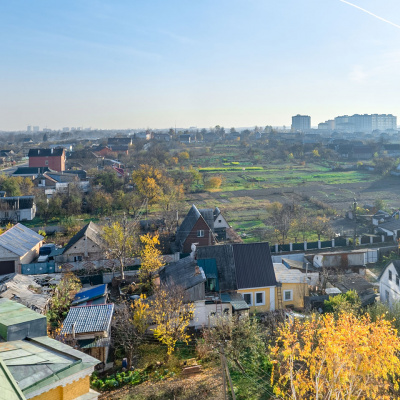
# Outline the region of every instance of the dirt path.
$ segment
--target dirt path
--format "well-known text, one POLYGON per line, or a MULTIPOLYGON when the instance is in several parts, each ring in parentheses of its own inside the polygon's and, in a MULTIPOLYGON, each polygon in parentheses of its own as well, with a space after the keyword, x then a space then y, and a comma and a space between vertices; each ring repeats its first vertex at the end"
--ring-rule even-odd
POLYGON ((140 385, 133 387, 125 387, 110 393, 104 393, 98 398, 101 400, 188 400, 223 400, 221 371, 217 368, 208 369, 202 373, 188 377, 173 378, 165 381, 155 382, 146 382, 140 385))

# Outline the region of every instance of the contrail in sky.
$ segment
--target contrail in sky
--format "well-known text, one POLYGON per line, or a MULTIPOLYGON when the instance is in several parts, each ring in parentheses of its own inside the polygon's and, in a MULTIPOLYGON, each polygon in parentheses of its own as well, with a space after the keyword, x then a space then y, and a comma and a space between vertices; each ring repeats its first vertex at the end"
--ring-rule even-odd
POLYGON ((364 12, 378 19, 395 27, 400 29, 400 25, 396 24, 381 17, 361 7, 349 2, 345 0, 338 0, 340 1, 347 4, 364 12))

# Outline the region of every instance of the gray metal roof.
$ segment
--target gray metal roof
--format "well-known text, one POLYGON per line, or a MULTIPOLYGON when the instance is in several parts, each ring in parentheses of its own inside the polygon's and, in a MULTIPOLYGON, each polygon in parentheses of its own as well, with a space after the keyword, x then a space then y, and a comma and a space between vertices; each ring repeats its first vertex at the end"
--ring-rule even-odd
POLYGON ((195 205, 193 204, 191 208, 179 227, 176 234, 176 242, 179 246, 179 244, 183 244, 195 225, 198 220, 201 216, 200 212, 199 211, 195 205))
POLYGON ((75 325, 75 334, 83 333, 106 332, 109 330, 114 309, 114 304, 105 304, 103 305, 95 305, 85 306, 71 307, 69 312, 63 324, 61 332, 63 334, 72 334, 72 329, 74 323, 75 325))
POLYGON ((200 214, 201 214, 208 225, 213 232, 214 230, 214 210, 212 209, 199 209, 200 214))
POLYGON ((277 283, 268 242, 262 243, 238 244, 231 245, 233 248, 238 289, 247 288, 275 286, 277 283))
POLYGON ((186 257, 176 262, 170 264, 162 268, 159 273, 160 281, 165 284, 174 284, 181 287, 185 290, 189 289, 197 285, 206 281, 206 277, 202 268, 197 266, 197 262, 190 257, 186 257))
POLYGON ((218 278, 221 291, 235 290, 240 289, 261 287, 276 286, 276 280, 269 245, 266 241, 265 243, 235 244, 212 246, 201 246, 196 249, 197 259, 215 259, 218 270, 218 278))
POLYGON ((0 246, 3 247, 19 256, 23 256, 24 255, 44 239, 43 237, 32 230, 19 223, 7 231, 0 235, 0 246))

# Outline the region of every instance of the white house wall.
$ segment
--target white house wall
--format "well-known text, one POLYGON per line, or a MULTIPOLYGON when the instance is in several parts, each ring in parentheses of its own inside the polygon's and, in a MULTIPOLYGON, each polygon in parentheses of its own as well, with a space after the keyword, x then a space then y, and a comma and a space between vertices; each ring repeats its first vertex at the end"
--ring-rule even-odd
MULTIPOLYGON (((389 306, 391 306, 396 302, 400 300, 400 286, 396 284, 396 276, 398 274, 395 268, 391 262, 387 267, 382 275, 380 279, 380 298, 381 302, 388 302, 389 306), (393 272, 392 273, 392 281, 389 280, 389 271, 393 272), (388 293, 388 298, 386 297, 388 293)), ((400 281, 400 275, 399 278, 400 281)))

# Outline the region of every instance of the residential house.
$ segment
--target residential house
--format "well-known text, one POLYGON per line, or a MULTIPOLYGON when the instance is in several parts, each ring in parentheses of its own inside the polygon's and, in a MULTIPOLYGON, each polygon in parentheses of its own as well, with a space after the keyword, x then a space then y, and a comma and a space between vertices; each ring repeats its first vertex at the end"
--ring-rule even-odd
POLYGON ((36 216, 36 211, 35 196, 16 196, 14 197, 0 197, 0 220, 2 223, 9 222, 30 221, 36 216))
POLYGON ((381 302, 386 302, 390 306, 392 306, 400 300, 400 260, 395 260, 388 262, 382 271, 379 277, 379 284, 380 298, 381 302))
POLYGON ((56 171, 64 171, 65 169, 66 156, 65 149, 61 148, 55 149, 30 149, 28 154, 29 160, 29 167, 47 167, 56 171))
POLYGON ((208 270, 206 274, 208 284, 213 286, 223 293, 228 291, 240 293, 250 308, 250 311, 268 311, 276 309, 276 288, 277 284, 269 247, 268 243, 253 243, 249 244, 230 244, 215 246, 196 247, 196 255, 199 263, 203 260, 215 260, 217 274, 215 271, 207 276, 208 270), (213 285, 213 279, 217 279, 213 285))
POLYGON ((0 335, 2 340, 0 344, 0 377, 2 393, 1 397, 5 399, 34 400, 97 400, 99 394, 90 389, 90 377, 99 361, 94 358, 63 343, 47 337, 47 318, 15 302, 7 299, 0 299, 0 335))
POLYGON ((393 241, 397 241, 398 238, 400 238, 400 219, 392 218, 386 221, 388 222, 384 222, 375 227, 375 232, 378 233, 383 234, 388 237, 392 237, 393 241))
POLYGON ((98 304, 94 305, 77 306, 71 307, 61 329, 61 334, 72 340, 76 340, 81 349, 88 354, 100 360, 106 366, 109 353, 109 349, 111 341, 111 323, 114 310, 114 304, 98 304))
POLYGON ((282 308, 304 308, 304 297, 308 295, 308 284, 307 275, 298 269, 292 268, 288 268, 284 263, 274 263, 273 266, 278 286, 277 290, 279 299, 277 303, 282 299, 282 308))
POLYGON ((237 236, 224 217, 218 207, 214 209, 198 209, 194 204, 192 206, 179 228, 178 228, 176 236, 176 244, 177 250, 189 254, 192 244, 196 244, 196 246, 211 245, 218 241, 230 240, 235 241, 240 241, 237 236))
POLYGON ((47 167, 18 167, 12 174, 12 176, 17 177, 28 177, 32 179, 32 180, 36 178, 41 174, 42 174, 50 169, 47 167))
MULTIPOLYGON (((214 276, 210 270, 210 266, 206 266, 208 273, 208 279, 204 270, 200 265, 204 265, 204 260, 195 260, 193 254, 191 255, 168 265, 162 268, 159 273, 160 283, 166 285, 174 285, 178 286, 184 290, 186 296, 185 301, 194 303, 194 315, 189 325, 197 329, 206 326, 213 326, 216 316, 225 315, 232 315, 232 312, 246 311, 250 308, 244 301, 242 297, 233 291, 227 292, 221 294, 214 291, 219 288, 212 285, 210 276, 214 276)), ((213 280, 218 284, 218 279, 213 280)))
POLYGON ((209 223, 213 222, 213 217, 207 213, 204 217, 194 204, 192 206, 185 218, 179 227, 176 234, 175 245, 178 251, 185 253, 190 253, 192 244, 196 244, 196 246, 206 246, 215 244, 215 237, 212 229, 206 221, 206 217, 209 223))
POLYGON ((299 269, 287 267, 281 263, 273 263, 268 242, 262 243, 240 244, 230 244, 200 247, 196 248, 197 263, 203 268, 206 276, 206 292, 224 293, 228 292, 240 294, 249 306, 251 312, 264 312, 289 307, 304 308, 304 297, 308 292, 309 281, 308 275, 299 269))
POLYGON ((25 264, 30 263, 39 256, 39 250, 43 244, 43 237, 32 230, 19 223, 0 235, 0 275, 2 275, 16 272, 21 273, 21 264, 25 264))
POLYGON ((56 263, 63 263, 87 260, 99 260, 104 259, 104 252, 102 236, 102 231, 97 225, 90 221, 89 224, 85 225, 77 234, 73 236, 60 254, 55 257, 56 263))

